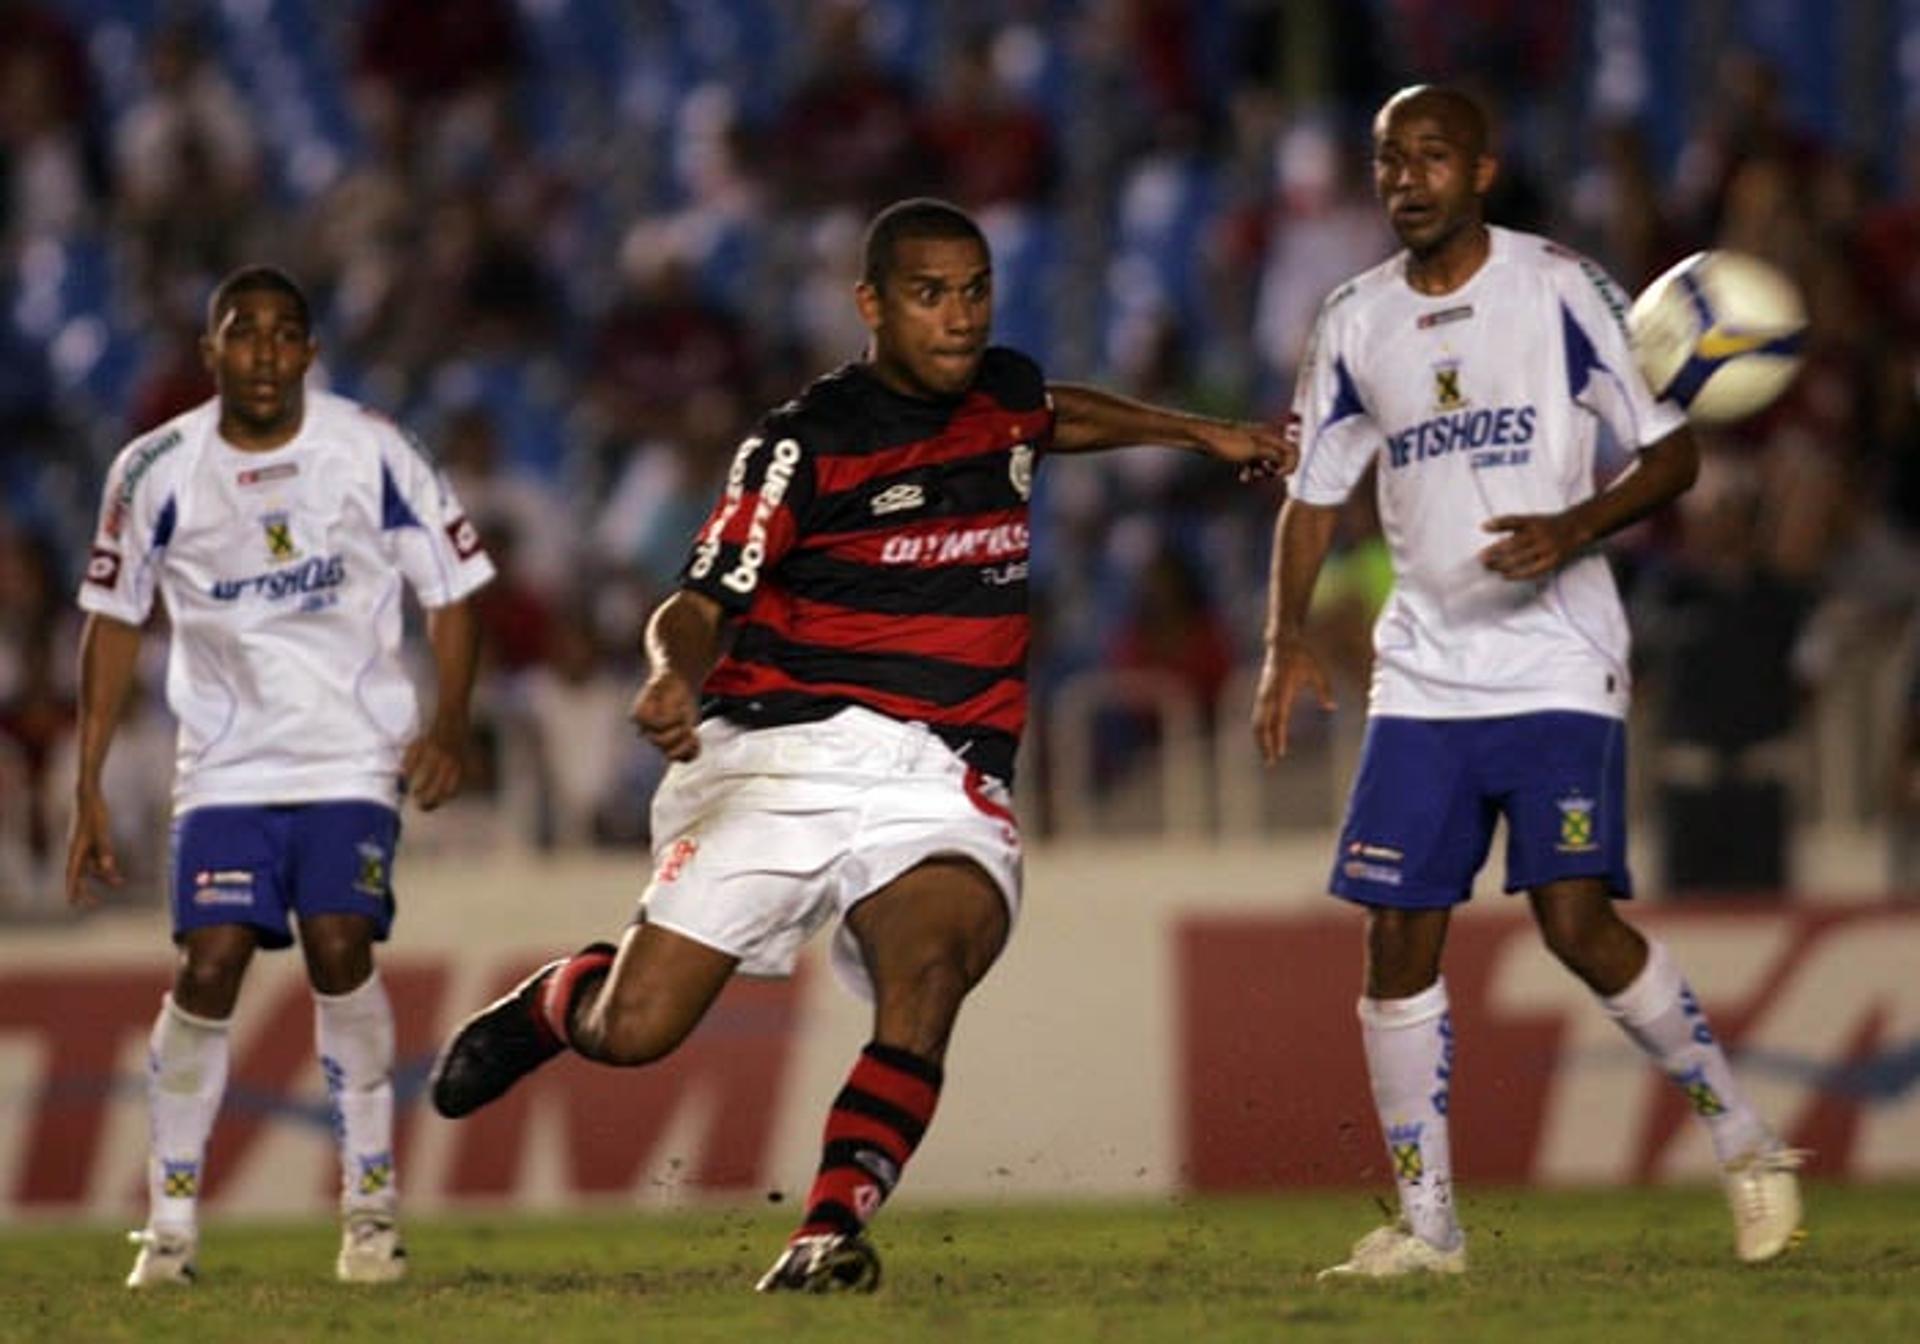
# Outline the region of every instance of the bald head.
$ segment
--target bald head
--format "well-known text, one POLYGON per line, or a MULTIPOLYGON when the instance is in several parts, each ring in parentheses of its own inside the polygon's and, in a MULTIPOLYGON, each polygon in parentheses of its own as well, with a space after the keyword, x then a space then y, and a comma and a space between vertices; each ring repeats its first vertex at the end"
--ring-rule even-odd
POLYGON ((1400 91, 1383 103, 1374 123, 1374 183, 1397 238, 1420 260, 1451 256, 1467 265, 1476 264, 1486 244, 1482 202, 1498 171, 1490 151, 1487 117, 1476 101, 1458 89, 1420 84, 1400 91))
POLYGON ((1487 116, 1476 100, 1458 89, 1441 85, 1414 85, 1399 90, 1384 102, 1374 119, 1375 140, 1384 139, 1392 126, 1405 124, 1417 118, 1427 118, 1439 124, 1447 138, 1454 143, 1472 160, 1489 152, 1490 134, 1487 116))

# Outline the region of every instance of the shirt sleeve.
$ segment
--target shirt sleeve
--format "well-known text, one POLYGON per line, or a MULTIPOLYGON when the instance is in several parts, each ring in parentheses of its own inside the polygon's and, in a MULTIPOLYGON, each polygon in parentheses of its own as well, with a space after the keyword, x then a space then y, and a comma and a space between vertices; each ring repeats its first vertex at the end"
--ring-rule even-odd
POLYGON ((80 609, 135 626, 143 625, 151 612, 161 562, 174 530, 177 508, 169 477, 154 470, 154 463, 178 443, 176 439, 131 446, 118 457, 108 475, 77 601, 80 609))
POLYGON ((1629 346, 1625 323, 1628 301, 1623 291, 1595 262, 1568 253, 1558 271, 1561 329, 1570 394, 1574 402, 1605 423, 1621 446, 1636 452, 1665 438, 1685 423, 1684 413, 1671 404, 1657 399, 1639 372, 1629 346))
POLYGON ((1301 363, 1286 431, 1300 438, 1299 462, 1289 481, 1289 494, 1307 504, 1331 506, 1343 503, 1366 471, 1382 443, 1382 436, 1361 398, 1341 342, 1343 323, 1335 308, 1344 294, 1337 294, 1322 308, 1301 363))
POLYGON ((443 473, 434 468, 417 445, 396 428, 382 443, 381 524, 399 568, 425 608, 449 605, 470 595, 494 577, 495 570, 483 547, 477 529, 465 513, 443 473))
POLYGON ((709 597, 734 615, 746 611, 765 576, 789 553, 800 536, 805 512, 814 490, 814 471, 807 449, 792 424, 776 419, 768 422, 740 444, 731 463, 722 495, 700 530, 680 577, 682 587, 709 597))

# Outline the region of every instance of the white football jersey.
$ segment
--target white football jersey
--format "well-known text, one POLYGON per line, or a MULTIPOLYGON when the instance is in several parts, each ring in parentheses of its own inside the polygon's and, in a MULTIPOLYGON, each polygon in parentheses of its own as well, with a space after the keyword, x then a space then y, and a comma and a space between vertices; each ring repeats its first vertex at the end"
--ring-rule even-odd
POLYGON ((78 605, 136 627, 146 621, 157 590, 172 622, 166 698, 179 723, 174 800, 177 813, 203 805, 361 799, 396 804, 400 761, 418 720, 414 689, 400 659, 403 578, 426 608, 442 606, 472 593, 493 575, 492 565, 444 480, 397 425, 345 398, 309 389, 300 430, 289 443, 268 451, 238 451, 219 437, 216 398, 125 447, 110 471, 78 605))
POLYGON ((1447 295, 1425 296, 1407 284, 1404 252, 1349 282, 1326 300, 1292 407, 1302 452, 1290 485, 1292 496, 1316 506, 1341 504, 1376 458, 1380 516, 1395 570, 1395 587, 1376 625, 1371 713, 1434 718, 1486 717, 1547 710, 1572 710, 1624 716, 1629 692, 1627 623, 1606 561, 1597 554, 1583 555, 1543 581, 1514 582, 1487 570, 1478 553, 1501 537, 1481 525, 1494 516, 1559 512, 1595 494, 1595 449, 1602 421, 1625 450, 1647 448, 1684 424, 1681 413, 1654 398, 1635 368, 1622 322, 1628 300, 1593 262, 1537 236, 1492 227, 1490 254, 1471 280, 1447 295))

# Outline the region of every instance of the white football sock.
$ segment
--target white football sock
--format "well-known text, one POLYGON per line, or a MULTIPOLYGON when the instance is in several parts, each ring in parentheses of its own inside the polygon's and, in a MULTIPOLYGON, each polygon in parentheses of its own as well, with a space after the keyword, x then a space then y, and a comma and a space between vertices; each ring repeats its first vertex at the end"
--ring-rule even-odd
POLYGON ((1392 1000, 1360 999, 1358 1006, 1372 1091, 1405 1217, 1413 1233, 1440 1249, 1453 1249, 1463 1240, 1452 1199, 1450 1150, 1447 1113, 1453 1055, 1452 1031, 1444 979, 1412 997, 1392 1000))
POLYGON ((229 1064, 228 1021, 201 1018, 181 1008, 166 994, 150 1035, 147 1072, 151 1146, 148 1159, 149 1227, 194 1232, 197 1226, 197 1206, 206 1147, 224 1094, 229 1064))
POLYGON ((363 984, 343 995, 315 994, 316 1046, 328 1090, 331 1115, 342 1162, 342 1209, 391 1212, 398 1201, 392 1142, 395 1029, 391 1003, 376 969, 363 984))
POLYGON ((1717 1156, 1723 1164, 1772 1145, 1774 1138, 1736 1084, 1729 1064, 1696 999, 1661 943, 1648 939, 1648 961, 1639 976, 1619 994, 1600 997, 1601 1004, 1628 1036, 1670 1077, 1685 1090, 1693 1110, 1705 1122, 1717 1156))

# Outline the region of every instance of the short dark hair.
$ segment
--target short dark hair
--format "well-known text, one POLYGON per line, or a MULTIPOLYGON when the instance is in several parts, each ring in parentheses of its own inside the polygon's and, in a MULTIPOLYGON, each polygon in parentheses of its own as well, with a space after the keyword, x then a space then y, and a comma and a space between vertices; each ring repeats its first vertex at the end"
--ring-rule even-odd
POLYGON ((929 197, 917 197, 899 201, 880 211, 869 224, 864 243, 863 280, 878 291, 895 263, 896 248, 901 241, 913 239, 944 239, 971 240, 991 255, 985 236, 973 219, 961 208, 946 201, 929 197))
POLYGON ((312 327, 310 305, 298 283, 285 271, 269 265, 254 264, 243 267, 229 274, 218 284, 207 303, 207 328, 210 333, 216 330, 222 316, 241 293, 267 291, 284 294, 292 301, 303 329, 311 335, 312 327))

